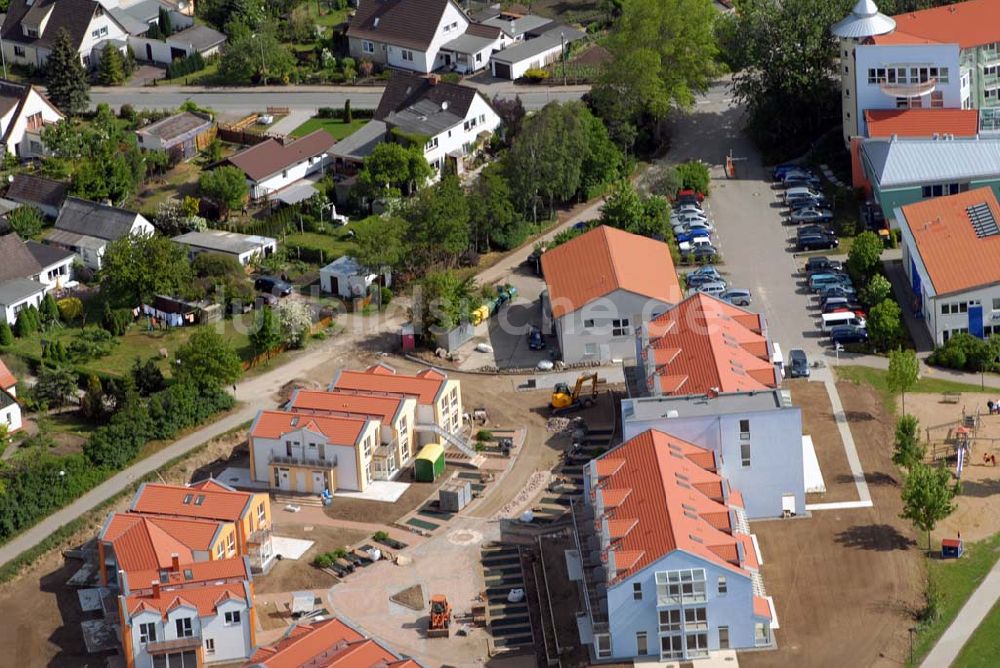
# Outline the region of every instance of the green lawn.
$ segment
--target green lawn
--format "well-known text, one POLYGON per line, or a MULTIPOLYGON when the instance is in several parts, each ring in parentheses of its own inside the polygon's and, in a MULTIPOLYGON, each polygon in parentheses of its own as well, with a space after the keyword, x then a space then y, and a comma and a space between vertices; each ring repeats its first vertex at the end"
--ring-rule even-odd
POLYGON ((350 226, 338 228, 330 234, 323 234, 312 232, 297 233, 288 235, 284 241, 285 247, 289 249, 289 257, 295 257, 295 248, 299 246, 306 248, 323 250, 324 259, 328 262, 352 251, 354 247, 353 241, 345 237, 345 231, 350 226))
POLYGON ((291 132, 291 136, 298 137, 304 136, 318 129, 323 129, 338 141, 352 134, 369 121, 362 119, 354 119, 350 124, 338 119, 321 119, 317 117, 313 117, 308 120, 291 132))
MULTIPOLYGON (((914 639, 914 662, 910 665, 918 665, 944 631, 957 615, 960 609, 1000 556, 1000 533, 979 543, 966 544, 964 557, 956 560, 932 559, 928 561, 928 580, 939 594, 938 608, 939 614, 935 621, 921 623, 914 639)), ((954 666, 979 666, 996 665, 997 635, 1000 631, 1000 610, 995 607, 967 644, 954 666)))
POLYGON ((328 6, 322 7, 322 11, 318 13, 317 3, 312 2, 308 2, 299 6, 307 11, 307 13, 312 22, 323 27, 329 27, 338 25, 346 21, 349 9, 331 10, 328 6))
POLYGON ((219 61, 216 58, 214 61, 207 64, 205 68, 196 72, 173 79, 161 79, 156 82, 156 85, 209 85, 213 83, 222 83, 217 81, 219 61))
MULTIPOLYGON (((880 394, 887 409, 890 413, 895 413, 895 393, 889 389, 886 378, 887 374, 885 370, 849 365, 834 367, 839 379, 856 383, 866 383, 870 385, 880 394)), ((960 392, 982 392, 981 385, 965 384, 926 376, 920 378, 910 392, 929 393, 960 392)))

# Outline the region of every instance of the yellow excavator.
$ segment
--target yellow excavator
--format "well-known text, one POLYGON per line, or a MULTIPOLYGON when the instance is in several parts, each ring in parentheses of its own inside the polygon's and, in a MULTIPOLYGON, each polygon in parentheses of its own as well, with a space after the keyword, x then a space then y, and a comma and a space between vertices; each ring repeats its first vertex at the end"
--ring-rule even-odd
POLYGON ((566 383, 557 383, 551 396, 550 405, 553 415, 559 414, 590 407, 596 402, 599 391, 599 386, 606 382, 598 377, 597 373, 582 375, 578 378, 572 392, 566 383), (589 393, 584 394, 583 389, 587 384, 591 385, 589 393))

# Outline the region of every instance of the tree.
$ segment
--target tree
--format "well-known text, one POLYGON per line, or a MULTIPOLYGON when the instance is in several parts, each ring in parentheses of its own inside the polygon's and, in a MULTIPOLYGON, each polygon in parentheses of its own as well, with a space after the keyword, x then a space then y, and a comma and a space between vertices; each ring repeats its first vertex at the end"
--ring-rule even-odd
POLYGON ((62 407, 76 394, 78 388, 76 376, 72 370, 64 366, 49 366, 43 364, 39 369, 37 376, 37 382, 32 391, 37 401, 51 407, 62 407))
POLYGON ((890 299, 886 299, 868 311, 867 327, 870 337, 878 348, 882 350, 889 349, 901 339, 903 330, 902 319, 902 312, 898 304, 890 299))
POLYGON ((14 329, 18 338, 25 338, 29 337, 40 329, 40 317, 36 307, 33 304, 18 313, 14 329))
POLYGON ((683 186, 683 182, 677 168, 672 166, 666 166, 656 172, 650 185, 650 190, 655 194, 666 197, 671 198, 675 197, 677 193, 683 186))
POLYGON ((130 373, 132 379, 136 390, 140 396, 149 396, 164 389, 166 384, 163 373, 157 365, 154 358, 149 358, 143 363, 138 356, 134 360, 130 373))
POLYGON ((267 83, 268 81, 289 84, 297 62, 291 52, 276 36, 273 24, 265 23, 254 30, 237 21, 229 21, 226 26, 228 41, 219 63, 219 75, 229 84, 245 84, 255 82, 267 83))
POLYGON ((869 230, 863 232, 856 237, 848 255, 847 266, 849 271, 856 280, 866 280, 875 274, 880 262, 880 258, 884 248, 883 242, 875 232, 869 230))
POLYGON ((412 251, 409 258, 411 266, 427 266, 443 263, 453 265, 461 253, 469 247, 469 204, 457 176, 449 174, 433 186, 421 191, 404 214, 409 223, 408 236, 412 251))
POLYGON ((226 219, 232 209, 238 209, 242 207, 249 195, 249 188, 243 171, 237 167, 230 165, 225 165, 209 171, 203 172, 199 178, 199 186, 202 194, 218 203, 222 209, 222 218, 226 219))
POLYGON ((344 123, 349 124, 353 122, 353 118, 350 98, 346 98, 344 105, 344 110, 343 117, 344 123))
POLYGON ((520 132, 522 122, 526 115, 526 111, 519 96, 513 98, 497 96, 492 99, 492 104, 501 120, 501 125, 500 129, 503 137, 509 143, 511 139, 520 132))
POLYGON ((632 183, 626 179, 615 184, 605 200, 601 210, 600 223, 624 230, 629 230, 638 223, 643 214, 643 208, 641 199, 632 183))
POLYGON ((88 378, 87 389, 81 399, 81 412, 85 418, 94 421, 98 421, 103 418, 105 411, 104 396, 105 398, 104 390, 100 380, 96 375, 91 374, 88 378))
POLYGON ((13 333, 9 324, 5 321, 0 322, 0 346, 6 347, 12 345, 14 341, 13 333))
POLYGON ((85 111, 89 104, 89 89, 87 72, 83 66, 78 52, 65 28, 61 28, 56 35, 56 39, 45 65, 47 96, 64 113, 75 115, 85 111))
POLYGON ((930 551, 930 533, 939 521, 947 517, 954 509, 954 490, 949 484, 951 477, 950 472, 942 466, 932 467, 917 461, 908 471, 901 494, 904 506, 902 518, 911 520, 917 528, 927 533, 928 549, 930 551))
POLYGON ((32 239, 37 237, 41 232, 44 225, 44 220, 42 215, 38 208, 31 205, 22 205, 7 214, 7 220, 11 230, 24 239, 32 239))
POLYGON ((708 194, 710 186, 710 173, 707 165, 700 161, 690 161, 677 165, 676 170, 681 182, 681 187, 687 189, 691 189, 704 194, 708 194))
POLYGON ((158 27, 161 34, 164 38, 171 36, 174 31, 169 10, 165 6, 160 6, 158 16, 158 27))
POLYGON ((583 123, 586 127, 587 146, 585 155, 582 161, 579 191, 581 198, 590 199, 598 195, 605 184, 612 182, 622 176, 624 167, 624 154, 612 140, 604 123, 585 108, 581 111, 583 123))
POLYGON ((892 286, 890 281, 883 274, 875 274, 861 290, 860 297, 862 303, 869 308, 887 299, 891 298, 892 294, 892 286))
POLYGON ((381 273, 384 268, 397 268, 404 262, 409 244, 407 239, 408 225, 404 219, 393 217, 386 218, 372 217, 352 225, 355 232, 353 255, 360 265, 368 269, 370 273, 381 273))
POLYGON ((894 448, 892 459, 895 464, 908 470, 912 470, 915 465, 922 462, 925 455, 925 448, 919 437, 919 423, 916 417, 904 413, 897 421, 895 432, 894 448))
POLYGON ((303 346, 312 323, 312 314, 309 306, 305 303, 300 301, 284 300, 279 303, 276 310, 277 319, 280 325, 283 340, 292 348, 298 348, 303 346))
MULTIPOLYGON (((620 118, 633 122, 646 118, 656 121, 665 117, 672 108, 690 108, 697 93, 706 91, 716 73, 715 57, 717 49, 713 28, 717 13, 711 0, 675 0, 669 3, 658 0, 624 0, 620 17, 607 42, 607 47, 614 57, 603 69, 595 87, 595 97, 602 100, 617 99, 620 118)), ((607 110, 607 105, 600 105, 598 113, 603 117, 601 109, 607 110)))
POLYGON ((394 142, 384 142, 376 146, 366 159, 358 175, 358 181, 366 195, 374 199, 395 198, 420 186, 432 175, 432 169, 423 156, 422 148, 416 146, 406 147, 394 142))
POLYGON ((461 323, 469 320, 472 311, 479 303, 474 277, 462 278, 451 270, 430 273, 422 279, 414 296, 414 321, 422 327, 421 335, 432 341, 435 334, 452 329, 461 323))
POLYGON ((101 84, 105 86, 115 86, 123 84, 126 80, 126 69, 124 60, 121 53, 113 43, 107 42, 101 53, 101 57, 98 66, 98 79, 101 84))
POLYGON ((215 390, 236 382, 242 374, 242 364, 235 350, 216 330, 210 327, 201 327, 192 335, 188 341, 178 349, 176 354, 177 362, 175 377, 181 382, 190 381, 203 391, 215 390))
POLYGON ((523 241, 527 232, 522 220, 516 215, 511 199, 512 193, 503 173, 503 166, 494 162, 485 166, 473 185, 468 198, 471 240, 476 251, 489 251, 494 240, 500 248, 507 249, 515 247, 523 241))
POLYGON ((895 349, 889 353, 889 363, 886 380, 890 391, 900 392, 903 412, 905 413, 905 393, 915 385, 919 376, 919 363, 914 350, 895 349))
POLYGON ((73 322, 80 318, 83 314, 83 305, 81 299, 74 297, 67 297, 58 300, 57 304, 58 306, 61 320, 67 323, 73 322))
POLYGON ((255 319, 254 328, 249 337, 251 344, 256 355, 266 354, 269 361, 271 352, 279 346, 283 340, 281 327, 271 307, 265 307, 259 310, 255 319))
POLYGON ((40 315, 43 322, 47 325, 51 325, 59 322, 60 318, 60 312, 56 301, 51 292, 45 295, 40 306, 40 315))
POLYGON ((159 294, 172 295, 184 295, 191 289, 192 272, 185 248, 162 236, 134 233, 121 238, 108 244, 102 259, 102 267, 99 273, 101 292, 113 306, 133 308, 159 294))

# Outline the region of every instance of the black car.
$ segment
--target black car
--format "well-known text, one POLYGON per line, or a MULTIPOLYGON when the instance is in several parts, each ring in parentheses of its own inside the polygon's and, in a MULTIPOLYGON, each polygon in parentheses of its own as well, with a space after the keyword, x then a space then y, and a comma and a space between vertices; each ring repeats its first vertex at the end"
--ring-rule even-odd
POLYGON ((282 297, 290 295, 294 287, 289 283, 279 278, 270 276, 262 276, 255 279, 254 288, 259 292, 265 292, 282 297))
POLYGON ((718 255, 718 251, 713 245, 699 245, 694 248, 686 257, 696 261, 714 261, 718 255))
POLYGON ((841 261, 835 260, 831 260, 824 256, 815 256, 808 259, 805 266, 805 271, 807 274, 836 271, 842 271, 843 267, 841 261))
POLYGON ((789 352, 788 369, 788 375, 792 378, 809 377, 810 373, 807 356, 803 350, 799 349, 794 349, 789 352))
POLYGON ((832 328, 830 334, 832 344, 857 343, 861 343, 868 340, 868 333, 866 328, 854 325, 839 325, 832 328))
POLYGON ((532 328, 528 336, 529 350, 541 350, 546 347, 546 343, 540 330, 536 328, 532 328))
POLYGON ((814 224, 806 224, 800 226, 797 230, 797 236, 802 237, 800 236, 811 234, 819 234, 832 236, 836 236, 832 229, 826 225, 814 224))
POLYGON ((836 236, 818 233, 809 233, 804 235, 800 235, 797 240, 797 248, 802 251, 817 250, 830 250, 839 246, 839 240, 836 236))

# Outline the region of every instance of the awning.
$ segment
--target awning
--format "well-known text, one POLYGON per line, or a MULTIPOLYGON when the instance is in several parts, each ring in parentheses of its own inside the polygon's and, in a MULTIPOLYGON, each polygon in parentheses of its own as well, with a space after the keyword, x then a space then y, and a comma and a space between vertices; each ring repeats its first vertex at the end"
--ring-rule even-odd
POLYGON ((292 205, 307 200, 317 193, 314 182, 308 181, 300 181, 289 186, 274 194, 273 198, 287 205, 292 205))

